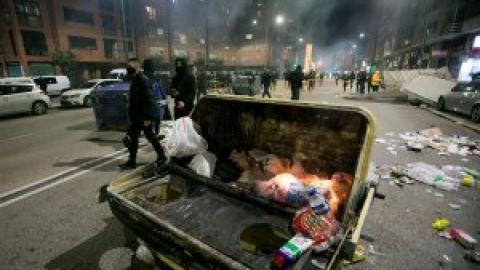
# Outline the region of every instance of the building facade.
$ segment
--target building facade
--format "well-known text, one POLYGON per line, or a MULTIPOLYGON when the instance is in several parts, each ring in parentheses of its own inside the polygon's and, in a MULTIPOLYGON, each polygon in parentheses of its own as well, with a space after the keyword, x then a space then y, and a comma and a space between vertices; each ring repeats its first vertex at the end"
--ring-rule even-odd
POLYGON ((474 38, 480 34, 480 6, 477 0, 409 0, 401 1, 385 0, 377 0, 369 34, 370 36, 371 59, 376 63, 386 68, 393 69, 432 68, 448 67, 453 74, 457 74, 462 62, 472 54, 471 49, 474 38))

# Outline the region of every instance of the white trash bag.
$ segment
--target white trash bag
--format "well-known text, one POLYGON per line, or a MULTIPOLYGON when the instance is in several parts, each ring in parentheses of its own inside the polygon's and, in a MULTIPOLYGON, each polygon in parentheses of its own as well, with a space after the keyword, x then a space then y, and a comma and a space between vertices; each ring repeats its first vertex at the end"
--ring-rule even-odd
POLYGON ((217 158, 214 154, 207 151, 200 154, 195 155, 191 162, 188 165, 189 169, 190 168, 198 174, 207 177, 211 178, 214 172, 217 159, 217 158))
POLYGON ((165 154, 170 157, 177 157, 179 158, 198 154, 206 151, 208 146, 206 140, 201 137, 195 129, 193 120, 189 117, 184 117, 174 121, 173 126, 172 132, 163 140, 162 139, 162 144, 165 150, 165 154))

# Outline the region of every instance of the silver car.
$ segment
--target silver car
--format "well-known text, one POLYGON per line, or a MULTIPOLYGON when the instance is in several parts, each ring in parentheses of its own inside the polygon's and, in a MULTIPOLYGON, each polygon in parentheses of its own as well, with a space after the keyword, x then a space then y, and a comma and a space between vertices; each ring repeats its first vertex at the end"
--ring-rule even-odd
POLYGON ((439 97, 437 105, 439 110, 443 110, 452 111, 461 114, 465 115, 470 116, 472 120, 476 122, 480 122, 480 82, 472 82, 468 83, 460 83, 455 86, 450 93, 439 97))

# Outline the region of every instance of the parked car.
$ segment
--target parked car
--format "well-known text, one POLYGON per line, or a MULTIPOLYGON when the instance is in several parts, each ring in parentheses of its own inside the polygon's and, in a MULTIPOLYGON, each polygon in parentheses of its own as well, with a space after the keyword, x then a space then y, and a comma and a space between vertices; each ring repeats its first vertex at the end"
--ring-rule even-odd
POLYGON ((13 84, 0 84, 0 115, 5 115, 10 114, 30 112, 35 115, 46 114, 50 106, 50 98, 45 94, 34 84, 11 83, 13 84))
POLYGON ((61 94, 63 92, 71 88, 71 83, 68 77, 66 76, 40 76, 38 77, 33 77, 33 79, 37 85, 46 84, 47 86, 47 94, 50 96, 57 96, 61 94))
POLYGON ((476 82, 464 83, 460 83, 455 86, 448 94, 440 96, 437 103, 438 109, 441 110, 452 111, 461 114, 465 115, 470 116, 472 120, 476 122, 480 122, 480 82, 476 82))
POLYGON ((4 78, 0 78, 0 85, 4 85, 19 84, 36 84, 34 80, 30 77, 8 77, 4 78))
POLYGON ((91 91, 99 87, 103 87, 115 83, 122 81, 118 79, 94 79, 88 81, 77 88, 65 91, 60 96, 60 102, 61 106, 80 106, 91 107, 93 104, 93 98, 91 95, 91 91))
POLYGON ((109 72, 106 78, 109 79, 118 79, 122 80, 127 74, 127 72, 126 68, 117 68, 119 69, 114 69, 109 72))

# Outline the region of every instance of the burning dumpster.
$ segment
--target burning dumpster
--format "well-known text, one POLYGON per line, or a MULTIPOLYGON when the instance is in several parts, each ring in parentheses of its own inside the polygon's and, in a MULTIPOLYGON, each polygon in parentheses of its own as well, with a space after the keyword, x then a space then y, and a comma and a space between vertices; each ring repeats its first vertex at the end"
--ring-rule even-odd
POLYGON ((174 269, 271 269, 273 262, 283 264, 283 258, 279 260, 277 251, 303 227, 298 217, 311 215, 303 210, 301 202, 292 200, 292 186, 315 187, 308 194, 319 194, 324 185, 328 192, 333 191, 333 196, 329 196, 329 217, 322 219, 329 224, 329 230, 317 231, 323 238, 315 239, 317 245, 314 252, 308 252, 295 262, 295 269, 310 269, 313 258, 325 260, 325 269, 339 268, 342 259, 352 259, 366 215, 375 194, 375 188, 366 183, 370 152, 375 132, 374 120, 370 113, 360 108, 356 107, 227 96, 219 97, 207 96, 196 106, 192 119, 198 126, 199 132, 208 145, 208 151, 216 157, 216 164, 211 175, 201 175, 186 166, 186 162, 173 159, 161 173, 150 175, 145 172, 152 169, 150 164, 113 181, 102 190, 102 196, 107 200, 114 215, 141 240, 155 256, 157 264, 174 269), (339 194, 334 185, 342 187, 339 194), (289 184, 290 190, 281 189, 289 184))

